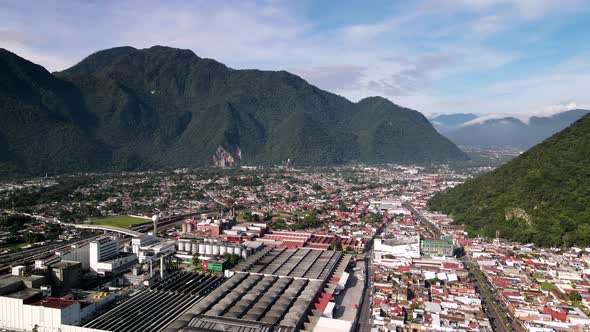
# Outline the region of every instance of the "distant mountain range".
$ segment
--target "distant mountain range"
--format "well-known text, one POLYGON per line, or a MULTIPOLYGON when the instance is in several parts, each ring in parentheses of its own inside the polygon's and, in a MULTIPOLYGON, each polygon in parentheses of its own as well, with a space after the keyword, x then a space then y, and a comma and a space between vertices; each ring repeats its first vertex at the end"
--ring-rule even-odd
POLYGON ((579 119, 590 111, 577 109, 545 117, 531 117, 527 123, 514 117, 493 118, 479 117, 474 114, 462 114, 440 115, 431 120, 436 129, 456 144, 474 146, 508 146, 522 148, 528 148, 539 143, 579 119))
POLYGON ((501 236, 511 240, 523 242, 533 242, 540 246, 590 246, 590 114, 576 121, 570 126, 493 171, 471 180, 446 192, 438 194, 429 201, 429 208, 451 214, 457 222, 465 224, 470 233, 494 237, 497 229, 501 236))
POLYGON ((311 85, 299 77, 284 71, 234 70, 214 60, 199 58, 192 51, 156 46, 148 49, 121 47, 97 52, 65 71, 53 73, 6 50, 0 50, 0 176, 50 174, 71 172, 175 168, 179 167, 249 165, 275 165, 289 161, 294 165, 332 165, 348 163, 423 163, 465 159, 466 155, 447 139, 439 134, 421 113, 397 105, 381 97, 367 98, 355 103, 311 85))

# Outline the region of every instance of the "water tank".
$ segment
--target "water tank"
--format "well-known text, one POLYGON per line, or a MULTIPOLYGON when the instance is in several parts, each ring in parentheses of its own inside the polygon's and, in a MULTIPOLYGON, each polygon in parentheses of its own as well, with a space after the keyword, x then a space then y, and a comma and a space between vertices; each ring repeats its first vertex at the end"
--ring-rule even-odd
POLYGON ((220 254, 220 250, 219 245, 215 244, 213 246, 213 255, 218 256, 220 254))
POLYGON ((206 250, 206 248, 204 247, 206 247, 204 243, 199 243, 198 246, 198 253, 201 254, 205 254, 206 250))
POLYGON ((193 227, 192 223, 188 223, 186 227, 187 227, 187 230, 185 230, 189 233, 191 233, 193 231, 193 227))
POLYGON ((177 243, 177 250, 179 251, 183 251, 184 249, 184 243, 179 241, 177 243))
POLYGON ((205 249, 205 254, 207 255, 211 255, 212 253, 212 245, 210 244, 206 244, 205 249))
POLYGON ((241 256, 242 250, 240 247, 234 247, 234 254, 241 256))
POLYGON ((223 245, 220 246, 220 250, 219 254, 222 256, 227 253, 227 246, 223 245))
POLYGON ((198 249, 199 249, 198 245, 196 242, 191 244, 191 252, 192 254, 196 254, 198 253, 198 249))

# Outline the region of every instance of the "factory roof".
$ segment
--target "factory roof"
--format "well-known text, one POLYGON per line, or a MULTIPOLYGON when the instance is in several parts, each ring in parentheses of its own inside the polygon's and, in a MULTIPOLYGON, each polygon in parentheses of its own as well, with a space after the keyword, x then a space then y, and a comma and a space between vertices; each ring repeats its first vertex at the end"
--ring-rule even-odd
POLYGON ((85 327, 116 332, 121 331, 129 332, 138 331, 159 331, 183 314, 223 281, 224 278, 206 274, 186 272, 177 272, 153 285, 147 290, 142 291, 132 296, 125 302, 85 325, 85 327), (164 311, 166 315, 161 315, 164 311))
POLYGON ((289 276, 293 277, 315 279, 326 280, 343 256, 342 252, 310 249, 305 248, 293 249, 280 248, 276 247, 263 250, 251 256, 246 260, 240 263, 234 267, 233 271, 242 272, 259 273, 267 275, 289 276))
POLYGON ((6 275, 0 276, 0 289, 7 286, 17 283, 22 283, 22 279, 20 277, 8 274, 6 275))
POLYGON ((31 304, 31 305, 40 306, 57 309, 63 309, 78 302, 73 300, 58 298, 51 297, 47 297, 37 302, 31 304))
POLYGON ((34 289, 26 288, 21 290, 4 295, 3 296, 11 298, 26 300, 38 296, 43 293, 41 291, 34 289))
POLYGON ((77 261, 75 261, 61 260, 61 261, 50 265, 52 268, 61 269, 77 265, 81 265, 81 263, 77 261))
POLYGON ((199 329, 208 329, 214 331, 223 331, 223 322, 227 322, 232 331, 249 331, 256 332, 260 331, 295 330, 302 323, 303 319, 310 311, 313 303, 323 286, 324 282, 320 280, 299 279, 287 277, 269 276, 245 273, 236 273, 232 277, 189 310, 189 314, 184 316, 174 324, 175 329, 169 331, 202 331, 199 329))

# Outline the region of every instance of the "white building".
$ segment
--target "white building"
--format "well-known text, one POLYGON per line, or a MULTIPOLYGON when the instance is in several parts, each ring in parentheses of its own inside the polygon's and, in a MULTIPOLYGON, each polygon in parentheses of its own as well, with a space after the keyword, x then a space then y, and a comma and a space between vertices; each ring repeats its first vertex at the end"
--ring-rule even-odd
POLYGON ((374 252, 380 252, 382 256, 385 255, 391 255, 396 257, 415 258, 420 258, 420 245, 419 236, 414 236, 406 239, 391 239, 383 240, 379 238, 374 239, 374 252))

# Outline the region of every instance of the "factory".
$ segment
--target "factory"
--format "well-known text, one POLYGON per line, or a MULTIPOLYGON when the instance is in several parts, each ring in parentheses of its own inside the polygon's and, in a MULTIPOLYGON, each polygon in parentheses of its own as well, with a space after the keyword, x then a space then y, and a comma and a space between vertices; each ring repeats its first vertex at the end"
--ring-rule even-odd
POLYGON ((85 329, 90 331, 123 331, 128 332, 136 331, 140 332, 147 331, 159 331, 164 328, 187 310, 196 304, 205 296, 224 281, 223 277, 199 273, 183 272, 177 272, 158 282, 146 289, 135 294, 127 301, 88 323, 84 325, 85 329))
POLYGON ((310 249, 294 249, 270 247, 256 252, 227 272, 229 279, 181 316, 163 331, 167 332, 228 331, 269 332, 280 331, 314 330, 337 286, 333 276, 341 276, 352 257, 339 252, 310 249))
POLYGON ((245 259, 262 248, 264 243, 253 241, 245 241, 241 244, 237 244, 223 241, 218 238, 193 236, 180 238, 176 242, 176 253, 175 257, 182 261, 192 262, 192 260, 196 255, 201 260, 208 260, 214 257, 222 257, 227 254, 235 254, 245 259))
POLYGON ((83 332, 81 328, 76 326, 92 317, 96 311, 103 308, 115 299, 115 295, 104 293, 85 294, 89 296, 81 300, 51 297, 51 288, 46 286, 48 281, 42 276, 33 275, 25 277, 10 275, 0 276, 0 324, 4 328, 29 331, 35 328, 39 331, 62 331, 83 332))

